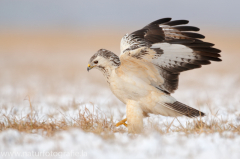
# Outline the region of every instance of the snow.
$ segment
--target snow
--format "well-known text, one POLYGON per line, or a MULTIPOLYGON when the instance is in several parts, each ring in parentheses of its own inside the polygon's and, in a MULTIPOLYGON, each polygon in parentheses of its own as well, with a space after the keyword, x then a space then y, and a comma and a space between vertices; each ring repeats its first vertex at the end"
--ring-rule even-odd
MULTIPOLYGON (((184 158, 188 159, 193 158, 200 159, 204 158, 219 159, 231 158, 232 159, 238 159, 240 154, 239 150, 240 148, 240 136, 235 134, 233 138, 226 138, 217 133, 209 135, 204 134, 198 135, 191 135, 187 136, 176 133, 166 135, 162 135, 156 132, 146 135, 133 135, 118 133, 114 133, 114 139, 108 140, 102 138, 98 135, 84 132, 79 129, 73 129, 68 131, 56 133, 53 137, 43 137, 39 135, 22 133, 15 130, 9 129, 0 134, 1 143, 0 144, 0 152, 19 152, 22 156, 12 156, 12 158, 39 158, 38 154, 46 152, 52 153, 55 152, 55 156, 53 155, 50 157, 57 158, 99 158, 109 159, 136 158, 140 159, 143 158, 165 158, 167 159, 184 158), (24 155, 23 152, 36 152, 35 155, 31 156, 24 155)), ((40 156, 43 158, 48 156, 40 156)))

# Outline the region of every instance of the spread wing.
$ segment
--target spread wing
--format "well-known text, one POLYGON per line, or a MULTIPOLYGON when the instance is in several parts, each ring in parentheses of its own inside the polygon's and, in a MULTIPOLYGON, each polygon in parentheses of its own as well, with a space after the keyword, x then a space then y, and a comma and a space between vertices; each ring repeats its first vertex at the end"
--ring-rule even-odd
POLYGON ((182 25, 190 22, 186 20, 179 20, 171 21, 171 18, 163 18, 165 19, 160 19, 149 24, 143 28, 123 37, 121 41, 121 56, 120 54, 121 65, 124 65, 126 67, 132 65, 133 62, 136 67, 146 68, 146 72, 148 76, 147 79, 150 83, 150 84, 163 91, 167 93, 172 93, 178 88, 178 84, 179 74, 184 71, 199 68, 203 65, 210 64, 210 61, 221 61, 220 56, 221 51, 217 49, 212 47, 214 44, 202 41, 204 36, 194 32, 199 31, 198 27, 182 25))

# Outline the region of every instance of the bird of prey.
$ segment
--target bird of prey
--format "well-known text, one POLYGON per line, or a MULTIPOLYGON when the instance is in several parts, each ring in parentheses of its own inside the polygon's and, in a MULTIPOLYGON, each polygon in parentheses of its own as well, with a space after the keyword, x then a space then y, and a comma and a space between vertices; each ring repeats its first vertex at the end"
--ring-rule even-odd
POLYGON ((117 126, 123 124, 128 127, 128 133, 140 133, 143 129, 143 118, 148 116, 149 113, 173 117, 182 116, 193 117, 204 116, 204 113, 196 109, 186 105, 178 101, 170 95, 178 88, 179 76, 181 72, 197 68, 212 63, 209 61, 221 61, 220 56, 220 50, 212 47, 214 44, 200 40, 204 38, 204 36, 195 32, 200 30, 199 28, 192 26, 187 26, 189 20, 171 20, 171 18, 165 18, 154 21, 141 29, 125 35, 121 40, 120 48, 121 52, 119 57, 109 50, 103 49, 98 50, 90 59, 87 69, 88 71, 93 68, 99 69, 105 77, 113 94, 126 105, 127 118, 117 123, 117 126))

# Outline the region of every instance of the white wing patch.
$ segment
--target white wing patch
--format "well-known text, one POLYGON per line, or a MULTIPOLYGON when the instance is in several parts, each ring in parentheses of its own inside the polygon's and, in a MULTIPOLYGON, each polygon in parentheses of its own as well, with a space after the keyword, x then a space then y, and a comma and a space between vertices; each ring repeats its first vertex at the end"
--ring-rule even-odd
POLYGON ((181 62, 190 62, 190 60, 192 60, 196 59, 196 55, 195 57, 194 52, 192 49, 180 44, 176 44, 162 43, 156 43, 158 44, 153 44, 151 48, 161 48, 159 49, 163 50, 163 54, 157 58, 153 59, 152 62, 160 66, 168 66, 169 64, 174 65, 179 65, 174 61, 181 62))
POLYGON ((120 56, 123 52, 123 51, 131 46, 127 38, 129 35, 127 34, 124 36, 123 37, 121 40, 120 45, 120 56))
POLYGON ((153 44, 150 48, 159 48, 163 50, 163 51, 168 53, 169 54, 171 53, 182 52, 186 54, 192 54, 193 50, 188 47, 185 46, 180 44, 176 44, 162 43, 155 43, 157 44, 153 44))

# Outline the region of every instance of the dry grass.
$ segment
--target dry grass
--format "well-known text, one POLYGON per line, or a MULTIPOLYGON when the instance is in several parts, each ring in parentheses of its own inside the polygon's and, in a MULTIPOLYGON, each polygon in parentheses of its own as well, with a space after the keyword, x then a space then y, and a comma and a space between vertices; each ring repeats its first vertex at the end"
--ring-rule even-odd
POLYGON ((3 131, 7 129, 15 129, 21 132, 34 133, 42 133, 42 135, 51 136, 56 132, 64 130, 67 130, 71 128, 79 128, 87 132, 92 132, 98 134, 111 131, 112 132, 116 131, 113 125, 114 125, 113 121, 111 119, 110 121, 106 118, 99 118, 98 116, 88 113, 90 112, 87 108, 83 111, 79 110, 79 114, 77 118, 72 118, 70 122, 67 118, 64 118, 56 120, 52 119, 48 120, 43 120, 43 121, 39 119, 37 114, 35 113, 30 113, 25 116, 21 117, 23 118, 17 119, 14 115, 8 114, 6 114, 1 117, 5 119, 5 121, 0 123, 0 130, 3 131))
MULTIPOLYGON (((128 131, 120 125, 120 127, 116 127, 112 117, 99 112, 97 114, 93 114, 88 108, 78 109, 78 114, 75 118, 68 115, 61 111, 62 118, 55 119, 50 117, 48 120, 43 120, 39 118, 37 113, 32 107, 31 102, 29 98, 30 111, 31 110, 28 114, 19 118, 14 115, 13 111, 11 111, 7 114, 2 113, 0 125, 0 131, 3 131, 7 129, 15 129, 21 132, 32 133, 36 133, 40 134, 44 136, 53 136, 56 132, 68 130, 72 128, 77 128, 81 129, 86 132, 91 132, 99 135, 105 138, 112 138, 115 132, 121 133, 125 133, 128 131)), ((186 123, 181 123, 178 118, 174 118, 170 124, 166 122, 161 124, 148 121, 148 128, 149 126, 158 132, 163 135, 175 132, 186 135, 197 134, 209 134, 218 133, 226 137, 232 138, 236 134, 240 135, 240 125, 235 124, 230 121, 221 119, 215 115, 211 117, 206 117, 205 122, 202 117, 191 120, 187 120, 186 123), (175 125, 172 123, 176 120, 179 124, 175 125), (232 132, 227 134, 224 132, 232 132)), ((144 133, 149 132, 148 130, 144 133)), ((93 107, 94 110, 94 104, 93 107)))
POLYGON ((179 126, 175 126, 171 124, 162 124, 167 128, 166 130, 168 131, 164 131, 158 128, 157 128, 159 132, 160 132, 163 134, 171 132, 176 132, 183 133, 186 135, 195 134, 199 134, 203 133, 208 134, 218 133, 222 134, 225 132, 230 132, 240 134, 240 125, 236 125, 228 121, 220 119, 216 117, 215 117, 206 122, 205 123, 202 119, 202 118, 195 119, 192 121, 186 121, 185 126, 183 126, 181 122, 176 118, 173 120, 178 120, 179 124, 179 126))
MULTIPOLYGON (((75 118, 62 112, 59 112, 62 114, 62 118, 54 119, 56 118, 52 117, 47 120, 43 120, 39 117, 37 112, 33 108, 29 97, 28 97, 30 112, 26 115, 19 118, 14 114, 12 110, 6 114, 2 112, 0 118, 4 119, 0 123, 0 131, 3 131, 7 129, 15 129, 21 132, 32 133, 40 133, 45 136, 51 136, 55 133, 61 131, 67 130, 73 128, 77 128, 81 129, 86 132, 91 132, 96 134, 100 134, 104 136, 107 134, 117 132, 127 132, 122 128, 116 128, 115 124, 112 117, 106 117, 105 113, 98 112, 98 114, 94 114, 86 107, 82 109, 77 110, 78 114, 75 118)), ((94 111, 94 104, 93 106, 93 113, 94 111)), ((73 104, 74 107, 74 103, 73 104)))
MULTIPOLYGON (((117 132, 124 133, 127 131, 122 128, 116 128, 115 125, 116 124, 113 120, 105 118, 100 118, 96 115, 91 114, 87 108, 83 111, 79 111, 79 116, 76 118, 74 118, 70 121, 65 118, 59 120, 43 121, 39 120, 36 114, 28 114, 20 119, 18 119, 14 116, 9 114, 1 116, 6 119, 6 122, 0 122, 0 131, 3 131, 7 129, 15 129, 21 132, 32 133, 40 133, 45 136, 51 136, 55 133, 61 131, 67 130, 73 128, 78 128, 83 130, 87 132, 91 132, 97 134, 102 135, 106 137, 106 133, 110 137, 113 133, 117 132)), ((158 132, 162 134, 166 134, 174 132, 183 133, 186 135, 195 134, 203 134, 201 133, 209 134, 218 133, 222 134, 225 132, 231 132, 235 134, 240 134, 240 125, 236 125, 232 123, 214 118, 208 124, 201 119, 196 119, 192 121, 187 121, 185 126, 181 125, 177 126, 167 123, 161 124, 161 126, 157 125, 157 124, 153 126, 158 132)))
POLYGON ((15 129, 21 132, 32 133, 40 133, 45 136, 51 136, 55 133, 59 131, 67 130, 73 128, 79 128, 87 132, 91 132, 97 134, 109 133, 109 132, 113 133, 117 131, 118 132, 124 132, 124 130, 120 128, 121 129, 116 129, 115 124, 112 119, 113 118, 107 118, 104 114, 98 113, 97 115, 93 115, 89 109, 85 107, 83 110, 78 110, 78 114, 77 117, 72 117, 61 112, 62 116, 63 117, 59 119, 50 118, 47 120, 42 120, 42 119, 38 117, 38 113, 34 110, 33 111, 32 105, 30 99, 29 100, 30 110, 31 110, 27 115, 20 117, 22 118, 17 118, 13 112, 11 111, 7 114, 2 113, 1 112, 2 116, 0 116, 3 120, 3 122, 0 122, 0 131, 3 131, 7 129, 15 129))

